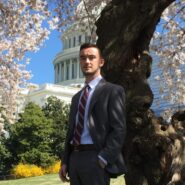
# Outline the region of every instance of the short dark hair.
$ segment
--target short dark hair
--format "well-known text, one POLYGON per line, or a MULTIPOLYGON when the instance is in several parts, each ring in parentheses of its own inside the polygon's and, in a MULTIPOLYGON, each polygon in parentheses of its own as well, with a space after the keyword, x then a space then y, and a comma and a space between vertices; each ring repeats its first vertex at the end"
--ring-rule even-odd
POLYGON ((97 49, 99 52, 101 59, 103 57, 100 49, 96 44, 90 43, 83 43, 80 47, 80 51, 84 49, 92 47, 97 49))

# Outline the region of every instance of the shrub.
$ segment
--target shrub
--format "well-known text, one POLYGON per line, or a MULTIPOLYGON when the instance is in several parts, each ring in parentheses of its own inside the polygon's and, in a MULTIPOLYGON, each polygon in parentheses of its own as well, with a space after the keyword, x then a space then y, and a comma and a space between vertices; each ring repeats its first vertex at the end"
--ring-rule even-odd
POLYGON ((21 160, 20 161, 26 164, 37 164, 35 165, 39 166, 43 168, 46 168, 50 166, 55 162, 56 158, 48 153, 46 152, 42 152, 41 149, 32 149, 30 150, 25 152, 20 155, 19 156, 21 160))
POLYGON ((45 169, 45 173, 50 174, 58 173, 61 165, 61 163, 62 162, 58 161, 56 162, 51 166, 45 169))
POLYGON ((12 169, 13 176, 14 174, 17 178, 28 177, 39 176, 44 175, 44 171, 42 170, 43 169, 35 165, 33 165, 23 164, 21 163, 19 164, 12 169))

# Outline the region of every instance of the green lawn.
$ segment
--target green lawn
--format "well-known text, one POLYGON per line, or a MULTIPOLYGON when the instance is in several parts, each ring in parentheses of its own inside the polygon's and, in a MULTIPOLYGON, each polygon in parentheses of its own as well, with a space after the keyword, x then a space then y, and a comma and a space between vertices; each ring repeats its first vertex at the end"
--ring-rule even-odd
MULTIPOLYGON (((25 179, 12 180, 4 181, 0 181, 0 185, 62 185, 60 184, 65 185, 69 185, 69 183, 62 183, 58 177, 58 175, 56 174, 52 175, 48 175, 36 177, 24 178, 25 179)), ((124 185, 124 180, 123 176, 121 176, 116 179, 111 179, 111 185, 124 185)))

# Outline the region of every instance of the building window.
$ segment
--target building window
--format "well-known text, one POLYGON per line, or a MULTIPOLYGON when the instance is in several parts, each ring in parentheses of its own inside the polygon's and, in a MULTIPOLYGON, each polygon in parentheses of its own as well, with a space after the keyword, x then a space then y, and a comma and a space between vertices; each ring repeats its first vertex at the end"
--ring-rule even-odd
POLYGON ((78 39, 79 41, 79 45, 81 45, 82 40, 82 36, 80 34, 78 39))
POLYGON ((64 63, 62 61, 62 65, 61 63, 62 66, 61 69, 61 81, 64 81, 64 63))
POLYGON ((69 77, 70 73, 69 75, 70 71, 70 61, 68 59, 66 62, 66 80, 69 80, 69 77))
MULTIPOLYGON (((79 67, 79 78, 83 78, 84 76, 80 66, 79 67)), ((79 63, 79 65, 80 65, 80 64, 79 63)))
POLYGON ((69 40, 69 48, 71 48, 71 37, 69 40))
POLYGON ((59 76, 59 64, 57 64, 57 73, 59 76))
POLYGON ((66 49, 68 48, 68 44, 66 38, 63 43, 63 48, 66 49))
POLYGON ((85 38, 85 42, 90 42, 91 38, 90 36, 86 35, 85 38))
POLYGON ((74 37, 73 40, 73 47, 77 46, 76 45, 76 37, 74 37))
POLYGON ((75 57, 72 61, 72 79, 76 79, 77 77, 77 60, 75 57))
POLYGON ((94 43, 95 45, 97 38, 96 33, 95 31, 92 35, 92 43, 94 43))

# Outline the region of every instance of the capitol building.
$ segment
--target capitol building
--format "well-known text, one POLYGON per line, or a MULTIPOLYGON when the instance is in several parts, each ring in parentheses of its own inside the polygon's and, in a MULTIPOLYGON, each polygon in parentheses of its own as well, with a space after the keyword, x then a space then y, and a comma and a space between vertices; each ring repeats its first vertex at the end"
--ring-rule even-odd
MULTIPOLYGON (((70 103, 71 101, 72 96, 76 93, 83 87, 84 83, 84 77, 80 67, 79 56, 80 45, 83 43, 88 42, 89 42, 91 38, 91 42, 95 43, 96 41, 96 36, 93 41, 91 36, 90 38, 90 32, 86 31, 86 32, 75 31, 71 29, 67 30, 62 36, 62 39, 63 47, 62 51, 57 54, 53 61, 54 73, 54 84, 48 84, 48 83, 40 85, 40 86, 33 84, 29 87, 29 91, 27 92, 26 93, 24 105, 31 101, 39 105, 39 106, 43 106, 46 102, 47 98, 50 96, 55 96, 66 103, 70 103)), ((20 110, 23 107, 19 107, 20 110)))

